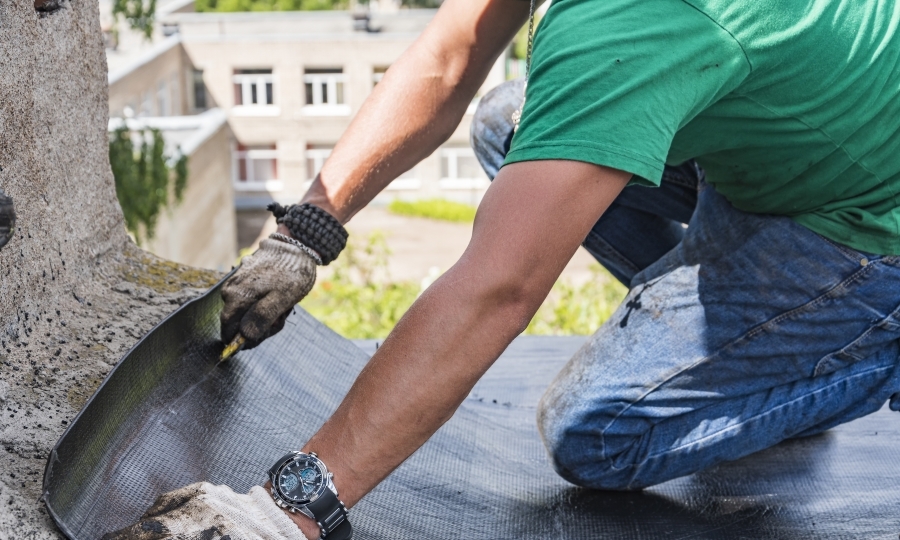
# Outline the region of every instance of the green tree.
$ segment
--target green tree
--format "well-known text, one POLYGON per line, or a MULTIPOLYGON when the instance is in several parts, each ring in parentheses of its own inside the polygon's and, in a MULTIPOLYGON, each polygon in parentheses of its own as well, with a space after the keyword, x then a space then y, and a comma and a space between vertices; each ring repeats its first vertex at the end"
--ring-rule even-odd
POLYGON ((133 132, 123 125, 112 133, 109 148, 109 158, 115 182, 117 196, 124 215, 126 227, 138 243, 153 238, 159 214, 163 209, 181 201, 187 182, 187 157, 178 153, 177 157, 170 159, 165 156, 165 144, 160 130, 150 129, 133 132))
POLYGON ((131 28, 140 32, 149 40, 152 34, 156 8, 156 0, 114 0, 112 8, 113 19, 118 20, 120 16, 124 18, 131 28))
POLYGON ((349 6, 349 0, 195 0, 195 10, 199 12, 235 12, 258 11, 307 11, 345 9, 349 6))

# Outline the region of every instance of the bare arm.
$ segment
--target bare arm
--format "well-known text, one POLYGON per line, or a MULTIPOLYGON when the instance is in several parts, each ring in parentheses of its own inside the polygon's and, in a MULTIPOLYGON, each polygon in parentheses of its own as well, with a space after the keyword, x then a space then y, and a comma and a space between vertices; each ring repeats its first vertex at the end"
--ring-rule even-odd
MULTIPOLYGON (((471 242, 459 262, 438 280, 416 301, 362 372, 339 408, 303 449, 317 452, 332 470, 343 501, 351 507, 417 449, 453 414, 475 383, 529 321, 588 232, 625 185, 631 174, 585 163, 568 161, 538 161, 513 164, 502 169, 478 209, 471 242)), ((310 538, 319 532, 310 519, 292 516, 310 538)))
POLYGON ((472 99, 494 63, 528 16, 529 3, 521 0, 447 0, 423 33, 390 69, 376 87, 337 144, 331 156, 303 199, 324 209, 344 223, 367 204, 393 180, 429 155, 449 138, 458 125, 472 99))

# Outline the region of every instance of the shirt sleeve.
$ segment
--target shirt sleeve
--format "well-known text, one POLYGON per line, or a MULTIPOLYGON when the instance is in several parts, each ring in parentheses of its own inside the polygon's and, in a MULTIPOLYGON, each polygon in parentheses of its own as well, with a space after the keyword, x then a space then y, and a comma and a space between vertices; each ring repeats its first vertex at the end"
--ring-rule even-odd
POLYGON ((582 161, 634 173, 635 182, 658 186, 674 134, 691 119, 738 86, 751 70, 740 44, 729 33, 700 10, 682 0, 555 0, 540 24, 535 39, 532 64, 520 126, 513 139, 505 163, 551 159, 582 161))

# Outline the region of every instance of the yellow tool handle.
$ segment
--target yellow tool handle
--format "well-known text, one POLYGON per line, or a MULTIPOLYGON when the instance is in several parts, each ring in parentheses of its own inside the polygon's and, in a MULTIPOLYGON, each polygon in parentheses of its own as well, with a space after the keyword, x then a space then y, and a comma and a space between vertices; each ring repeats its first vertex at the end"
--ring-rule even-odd
POLYGON ((228 359, 238 352, 246 343, 246 339, 239 333, 235 338, 230 344, 225 347, 221 354, 220 358, 220 362, 224 361, 228 359))

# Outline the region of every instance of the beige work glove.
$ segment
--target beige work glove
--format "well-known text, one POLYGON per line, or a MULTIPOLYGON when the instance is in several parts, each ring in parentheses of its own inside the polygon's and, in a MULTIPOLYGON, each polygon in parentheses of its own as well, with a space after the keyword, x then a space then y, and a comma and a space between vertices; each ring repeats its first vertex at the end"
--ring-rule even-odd
POLYGON ((224 301, 224 307, 220 317, 222 338, 225 343, 231 343, 239 333, 247 340, 245 348, 252 348, 281 330, 287 317, 295 305, 306 296, 313 286, 316 278, 316 261, 299 247, 279 240, 266 239, 261 242, 258 250, 248 257, 244 258, 240 267, 234 275, 224 283, 221 294, 224 301))
POLYGON ((161 540, 168 539, 191 540, 219 540, 227 538, 231 540, 307 540, 295 523, 278 507, 265 489, 259 486, 252 487, 247 495, 236 494, 230 487, 203 482, 189 485, 159 496, 137 523, 121 530, 105 534, 101 540, 161 540))

